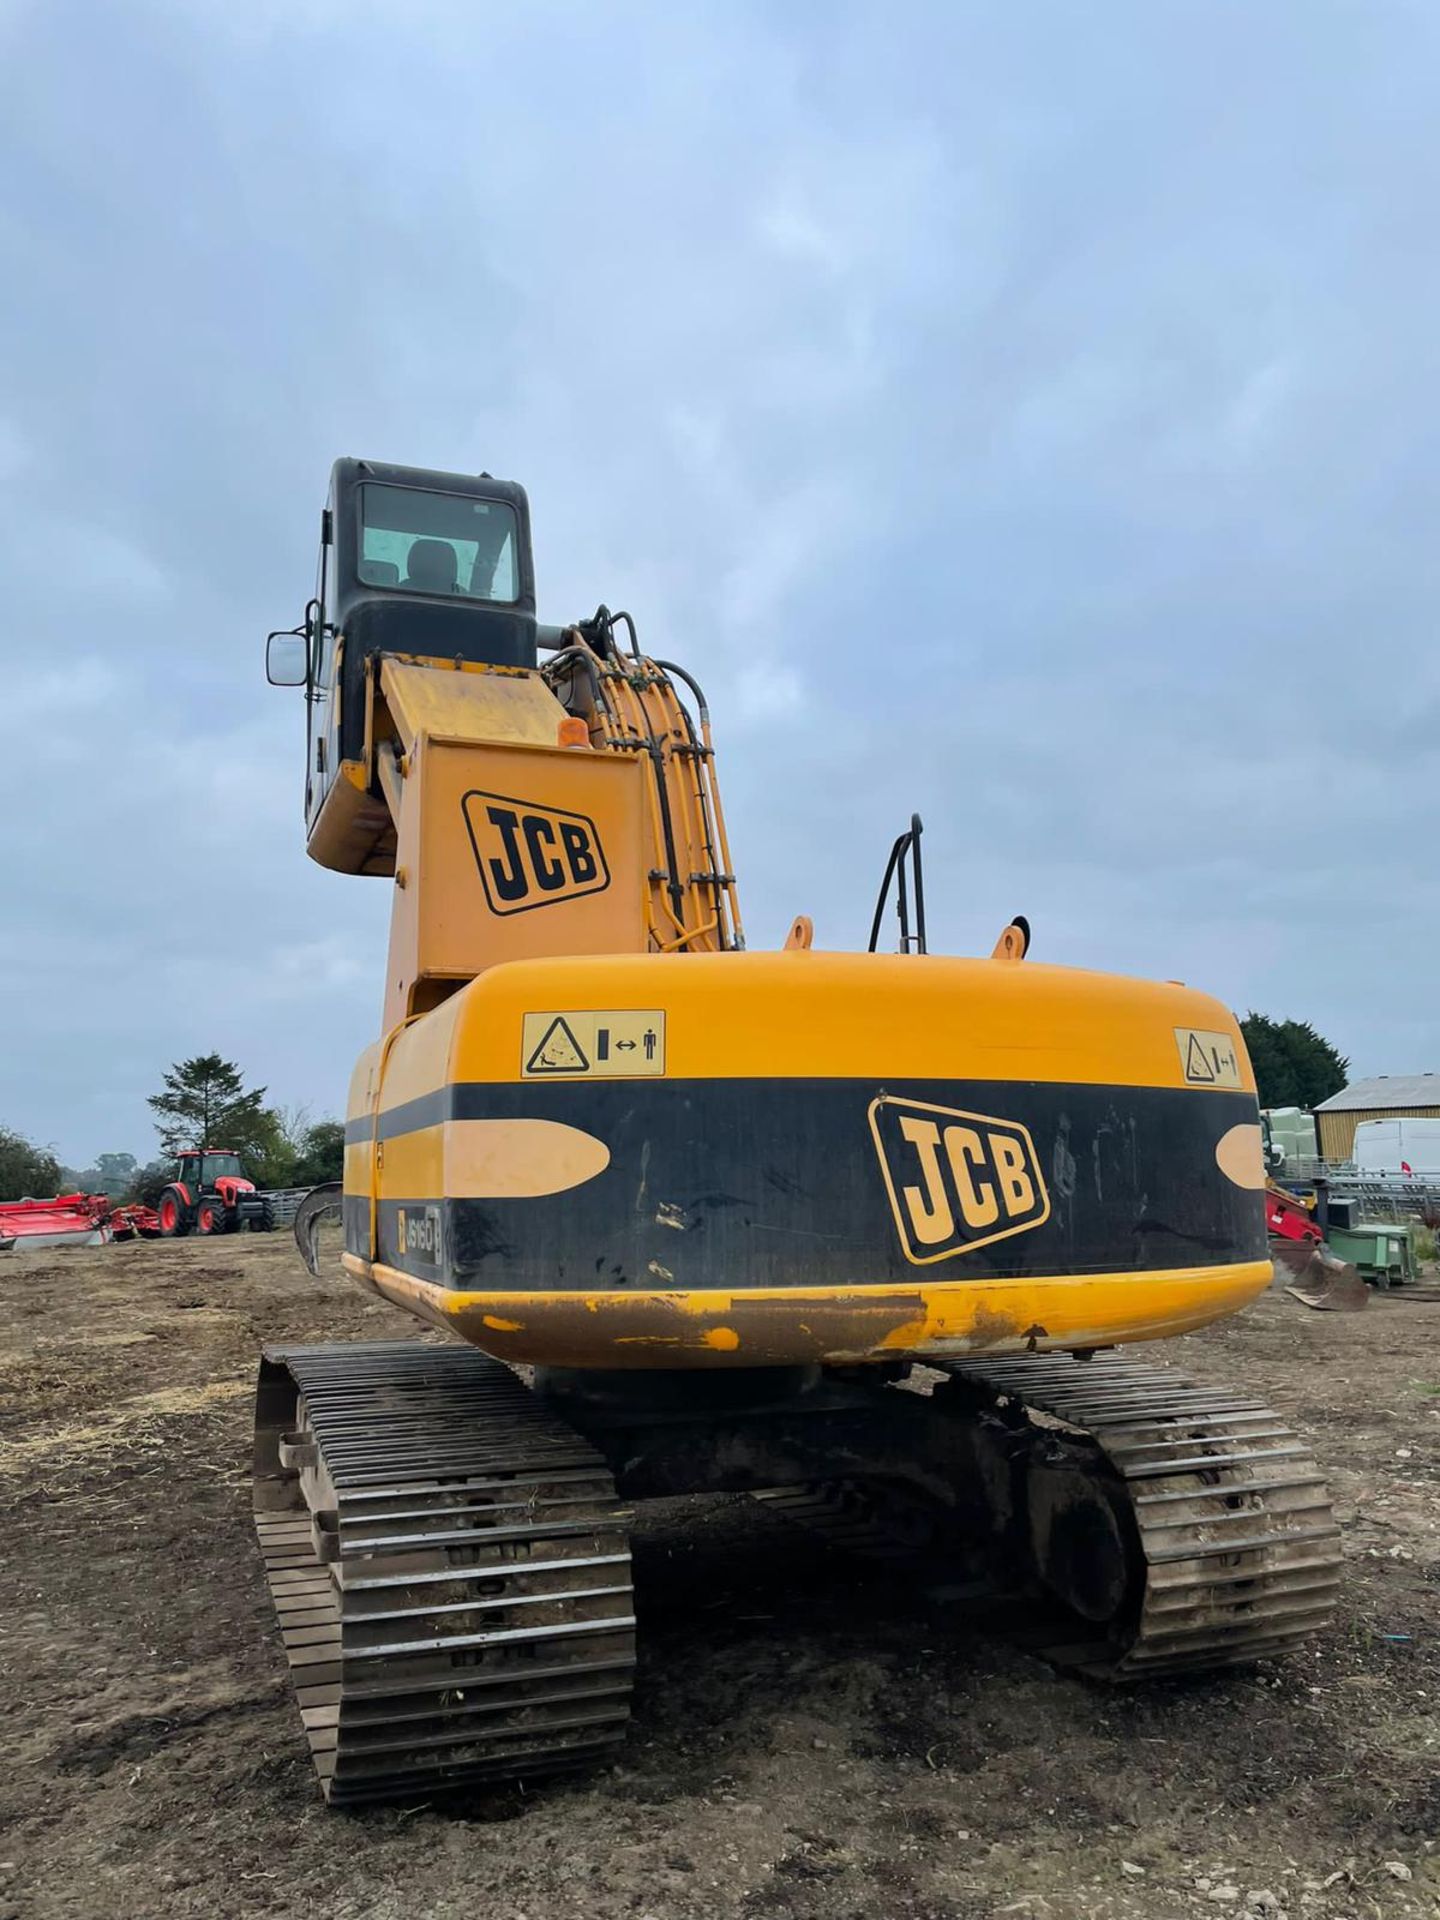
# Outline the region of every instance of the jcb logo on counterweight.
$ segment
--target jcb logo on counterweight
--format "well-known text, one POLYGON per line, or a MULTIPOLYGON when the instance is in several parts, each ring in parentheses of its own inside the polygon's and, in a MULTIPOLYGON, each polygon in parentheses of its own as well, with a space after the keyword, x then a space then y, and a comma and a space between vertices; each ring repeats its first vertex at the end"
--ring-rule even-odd
POLYGON ((1050 1203, 1029 1131, 1018 1122, 882 1095, 869 1106, 870 1125, 905 1258, 916 1265, 944 1260, 1041 1225, 1049 1217, 1050 1203))
POLYGON ((594 820, 582 814, 544 807, 502 795, 472 790, 461 801, 488 905, 497 916, 511 914, 603 891, 611 880, 594 820))

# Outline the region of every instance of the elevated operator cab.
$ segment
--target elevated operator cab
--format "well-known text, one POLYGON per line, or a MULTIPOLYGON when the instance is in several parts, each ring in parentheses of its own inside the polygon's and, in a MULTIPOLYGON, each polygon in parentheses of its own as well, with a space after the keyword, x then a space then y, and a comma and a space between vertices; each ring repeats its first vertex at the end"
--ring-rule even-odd
POLYGON ((270 676, 276 683, 306 685, 308 722, 305 810, 311 853, 322 863, 350 871, 391 872, 393 853, 384 806, 355 783, 366 730, 366 678, 369 659, 380 652, 436 661, 531 669, 537 664, 536 604, 528 500, 522 486, 483 475, 463 475, 343 457, 334 463, 323 521, 315 593, 293 633, 271 635, 270 676))

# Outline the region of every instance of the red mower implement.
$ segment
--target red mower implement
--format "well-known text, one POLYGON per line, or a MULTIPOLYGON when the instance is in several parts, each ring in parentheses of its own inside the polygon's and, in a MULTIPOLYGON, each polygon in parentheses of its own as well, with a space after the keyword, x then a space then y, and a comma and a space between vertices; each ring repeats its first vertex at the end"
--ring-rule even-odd
POLYGON ((125 1241, 136 1237, 153 1238, 158 1237, 160 1232, 159 1216, 154 1209, 138 1203, 113 1207, 110 1216, 110 1223, 115 1241, 125 1241))
POLYGON ((48 1199, 28 1199, 0 1203, 0 1241, 11 1241, 16 1249, 39 1249, 63 1246, 96 1246, 108 1244, 114 1234, 109 1220, 113 1205, 107 1196, 75 1192, 48 1199))
POLYGON ((30 1199, 0 1203, 0 1252, 13 1249, 34 1250, 70 1246, 99 1246, 140 1236, 153 1238, 160 1231, 158 1217, 151 1209, 139 1205, 119 1206, 104 1194, 90 1195, 78 1192, 47 1199, 30 1199))

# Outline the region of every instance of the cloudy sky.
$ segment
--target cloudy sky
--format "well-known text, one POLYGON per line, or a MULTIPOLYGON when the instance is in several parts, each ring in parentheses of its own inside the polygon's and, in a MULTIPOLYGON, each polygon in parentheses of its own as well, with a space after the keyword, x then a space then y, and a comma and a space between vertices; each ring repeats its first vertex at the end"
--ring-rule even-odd
POLYGON ((0 0, 0 1117, 82 1164, 100 1150, 152 1151, 145 1097, 175 1056, 218 1047, 281 1100, 337 1111, 352 1057, 377 1030, 388 888, 310 865, 301 843, 302 705, 263 683, 262 640, 306 599, 329 462, 342 453, 517 477, 531 490, 542 618, 629 605, 652 649, 691 664, 710 691, 751 944, 777 944, 795 911, 812 912, 820 945, 862 945, 886 849, 913 807, 927 820, 932 945, 985 952, 1012 911, 1032 918, 1038 957, 1204 984, 1236 1007, 1311 1019, 1365 1072, 1440 1069, 1440 247, 1440 13, 1429 0, 1165 0, 619 5, 473 0, 0 0))

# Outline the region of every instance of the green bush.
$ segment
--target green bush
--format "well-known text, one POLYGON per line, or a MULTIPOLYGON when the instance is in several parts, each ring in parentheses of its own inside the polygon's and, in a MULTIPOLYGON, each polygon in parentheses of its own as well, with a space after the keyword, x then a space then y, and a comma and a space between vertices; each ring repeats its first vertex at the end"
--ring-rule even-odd
POLYGON ((0 1200, 15 1200, 29 1197, 54 1197, 64 1185, 62 1167, 53 1151, 38 1146, 16 1131, 0 1125, 0 1200))

